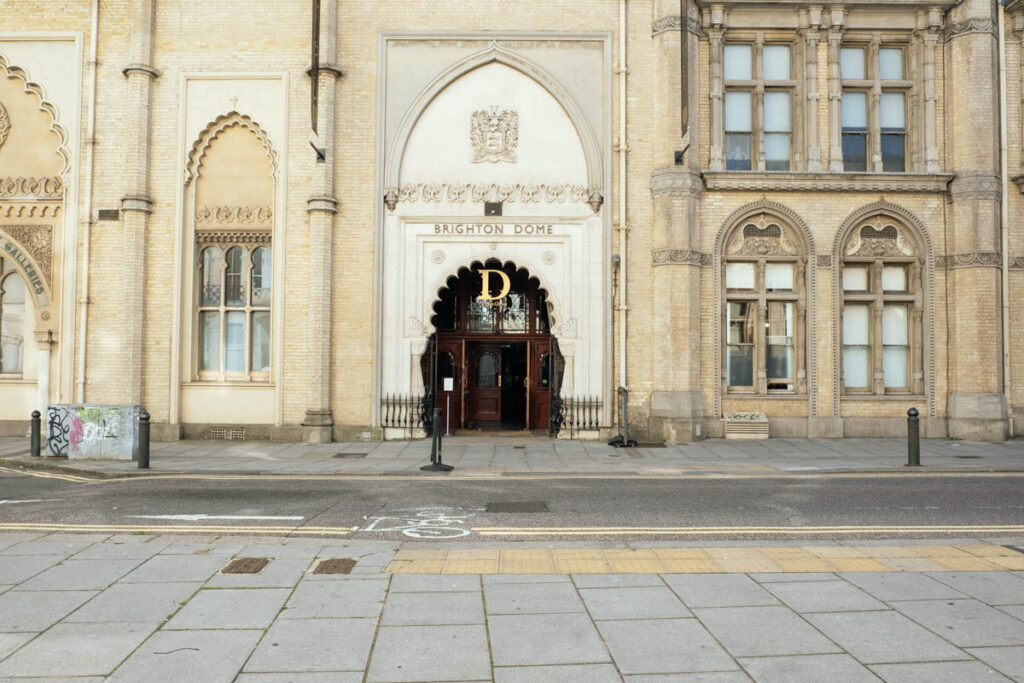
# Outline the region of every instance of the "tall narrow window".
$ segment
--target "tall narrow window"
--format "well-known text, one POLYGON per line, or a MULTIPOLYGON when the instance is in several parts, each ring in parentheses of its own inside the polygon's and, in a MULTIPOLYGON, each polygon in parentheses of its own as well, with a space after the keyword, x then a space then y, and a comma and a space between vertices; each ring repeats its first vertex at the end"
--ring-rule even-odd
POLYGON ((26 300, 27 292, 24 280, 19 273, 15 272, 9 261, 0 258, 0 375, 21 375, 23 371, 23 363, 26 322, 26 300))
POLYGON ((760 36, 756 44, 729 44, 724 47, 725 105, 724 137, 726 170, 752 170, 787 171, 791 169, 793 127, 791 109, 795 82, 792 78, 790 45, 764 44, 760 36))
POLYGON ((199 233, 197 312, 197 372, 200 380, 244 380, 267 381, 270 372, 272 264, 271 249, 266 245, 236 244, 208 244, 219 237, 219 233, 199 233))
POLYGON ((844 169, 848 171, 895 172, 906 172, 907 100, 912 84, 905 77, 905 54, 904 47, 845 47, 841 49, 842 107, 842 141, 844 169))
POLYGON ((921 344, 923 305, 921 286, 921 263, 913 239, 903 233, 905 229, 892 224, 880 216, 854 230, 844 248, 841 284, 843 293, 842 334, 842 375, 844 391, 849 394, 923 393, 923 365, 921 344))
POLYGON ((732 44, 724 46, 724 72, 727 89, 725 95, 725 153, 727 170, 751 170, 753 155, 753 73, 752 46, 748 44, 732 44))
POLYGON ((790 231, 762 215, 738 227, 728 240, 724 266, 725 309, 724 313, 725 335, 724 379, 727 392, 737 394, 796 393, 806 391, 806 378, 801 369, 803 365, 802 336, 799 323, 804 314, 804 292, 801 256, 792 249, 799 241, 790 231))

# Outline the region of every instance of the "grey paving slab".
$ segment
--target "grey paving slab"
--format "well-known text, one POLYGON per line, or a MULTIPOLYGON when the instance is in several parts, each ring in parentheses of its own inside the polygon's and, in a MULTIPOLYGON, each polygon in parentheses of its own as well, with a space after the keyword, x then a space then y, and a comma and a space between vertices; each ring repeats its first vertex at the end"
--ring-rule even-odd
POLYGON ((1024 681, 1024 647, 1015 646, 999 647, 969 648, 969 653, 997 670, 1001 673, 1017 681, 1024 681))
POLYGON ((482 625, 468 625, 381 627, 377 636, 366 680, 371 681, 448 681, 491 680, 491 672, 487 644, 486 628, 482 625))
POLYGON ((585 614, 565 613, 567 614, 519 615, 497 615, 489 617, 488 625, 495 666, 601 663, 610 661, 609 654, 598 635, 593 623, 585 614))
POLYGON ((147 640, 107 679, 109 683, 134 683, 140 681, 202 681, 206 683, 231 682, 263 634, 260 630, 229 630, 205 631, 162 631, 155 633, 147 640))
POLYGON ((987 683, 1009 683, 1011 679, 1006 678, 985 664, 977 661, 964 661, 966 662, 911 663, 874 665, 870 668, 888 683, 959 683, 983 681, 987 683))
POLYGON ((843 579, 867 592, 881 601, 902 600, 956 599, 966 597, 964 593, 946 584, 918 573, 880 573, 867 572, 863 573, 844 573, 840 575, 843 579))
POLYGON ((196 540, 183 538, 177 542, 172 542, 160 551, 160 555, 235 555, 243 549, 246 544, 238 542, 227 542, 216 537, 212 537, 204 540, 200 539, 196 540))
POLYGON ((779 601, 762 587, 745 575, 739 574, 664 574, 663 578, 668 586, 674 590, 689 608, 777 605, 779 601))
POLYGON ((389 626, 408 625, 433 625, 484 624, 483 604, 480 591, 470 593, 396 593, 388 597, 380 624, 389 626))
POLYGON ((510 574, 502 575, 483 575, 483 582, 484 586, 507 584, 526 584, 549 583, 566 583, 570 582, 570 577, 566 575, 543 574, 523 575, 510 574))
POLYGON ((1002 611, 1020 620, 1024 621, 1024 605, 1007 605, 998 607, 1002 611))
POLYGON ((817 683, 823 681, 842 681, 842 683, 861 683, 876 682, 880 679, 863 665, 845 653, 831 655, 811 655, 757 658, 740 658, 740 663, 757 683, 794 683, 798 682, 817 683))
POLYGON ((274 620, 291 591, 283 588, 261 589, 205 589, 198 592, 163 628, 169 630, 215 629, 230 629, 237 630, 266 628, 274 620))
POLYGON ((304 575, 311 565, 311 561, 307 559, 273 559, 263 570, 256 574, 224 574, 219 571, 205 584, 209 587, 236 588, 255 588, 294 587, 304 575))
POLYGON ((950 600, 891 602, 892 606, 915 621, 960 647, 973 647, 1011 645, 1024 645, 1024 622, 976 600, 965 599, 961 600, 950 600))
POLYGON ((148 542, 116 540, 111 539, 102 543, 98 543, 75 554, 74 560, 108 560, 127 559, 144 560, 149 558, 165 549, 168 544, 162 541, 158 541, 151 537, 147 537, 148 542))
POLYGON ((43 631, 79 607, 95 595, 96 591, 49 591, 43 592, 9 591, 0 595, 0 632, 18 632, 43 631))
POLYGON ((855 658, 867 664, 880 663, 959 660, 969 659, 969 655, 895 611, 881 612, 865 612, 827 613, 806 615, 806 619, 855 658))
POLYGON ((479 590, 481 580, 475 575, 435 575, 395 574, 392 580, 390 590, 396 592, 463 592, 479 590))
POLYGON ((365 670, 376 627, 376 619, 290 619, 276 621, 268 631, 244 667, 244 672, 361 672, 365 670), (324 647, 333 643, 334 647, 324 647))
POLYGON ((23 645, 36 636, 37 634, 33 632, 27 633, 0 633, 0 660, 2 660, 23 645))
POLYGON ((600 622, 596 625, 622 674, 641 674, 739 670, 737 664, 700 623, 693 619, 653 619, 645 620, 612 621, 600 622))
POLYGON ((488 614, 527 614, 584 612, 585 608, 572 583, 543 583, 534 585, 514 584, 485 584, 484 591, 488 614))
POLYGON ((494 683, 546 683, 550 681, 558 681, 562 683, 618 683, 622 680, 612 664, 592 664, 590 665, 566 665, 527 667, 495 667, 494 672, 494 683))
POLYGON ((785 607, 755 607, 709 608, 694 610, 696 615, 704 625, 723 645, 733 656, 742 657, 806 654, 825 654, 839 652, 839 648, 789 609, 785 607))
POLYGON ((227 562, 227 558, 220 554, 202 555, 173 555, 159 554, 146 561, 121 579, 121 581, 130 583, 137 582, 158 583, 165 582, 177 582, 206 581, 227 562))
POLYGON ((95 675, 104 675, 109 673, 149 635, 151 628, 136 624, 57 624, 0 663, 0 677, 37 676, 49 677, 95 675))
POLYGON ((364 676, 363 672, 342 672, 308 673, 289 672, 291 673, 264 673, 242 674, 235 679, 235 683, 362 683, 364 676))
POLYGON ((334 581, 330 582, 302 581, 291 596, 279 618, 286 620, 294 619, 376 617, 380 614, 383 604, 388 583, 386 578, 379 579, 363 579, 351 581, 334 581))
POLYGON ((1009 572, 935 572, 926 575, 965 594, 975 598, 990 605, 1001 605, 1024 604, 1024 578, 1009 572))
POLYGON ((32 590, 36 591, 57 590, 102 590, 110 585, 139 565, 142 560, 86 560, 68 559, 57 565, 47 569, 18 586, 17 590, 32 590))
POLYGON ((30 555, 26 556, 0 556, 0 584, 18 584, 46 570, 61 561, 62 556, 44 555, 30 555))
POLYGON ((259 543, 246 546, 237 553, 240 557, 290 558, 311 558, 316 556, 324 546, 324 541, 314 539, 296 538, 280 543, 259 543))
POLYGON ((750 683, 751 679, 744 673, 740 671, 726 671, 722 672, 688 673, 637 675, 624 675, 622 679, 628 683, 730 683, 750 683))
POLYGON ((120 583, 112 586, 66 617, 64 622, 134 622, 158 624, 178 610, 200 587, 201 583, 126 584, 120 583))
POLYGON ((796 573, 784 572, 782 573, 752 573, 748 576, 759 583, 790 582, 801 582, 832 581, 838 578, 836 573, 796 573))
POLYGON ((659 575, 655 574, 576 574, 572 578, 578 588, 603 588, 633 586, 665 586, 659 575))
POLYGON ((882 610, 889 608, 885 605, 854 586, 842 580, 828 581, 772 583, 765 587, 783 602, 798 613, 882 610))
POLYGON ((99 540, 84 538, 73 540, 64 539, 56 540, 51 536, 40 540, 26 541, 9 546, 0 551, 0 556, 49 555, 70 556, 87 548, 99 540))
POLYGON ((634 587, 580 589, 580 593, 592 618, 598 620, 646 619, 665 618, 682 618, 693 616, 671 590, 664 586, 638 586, 634 587))

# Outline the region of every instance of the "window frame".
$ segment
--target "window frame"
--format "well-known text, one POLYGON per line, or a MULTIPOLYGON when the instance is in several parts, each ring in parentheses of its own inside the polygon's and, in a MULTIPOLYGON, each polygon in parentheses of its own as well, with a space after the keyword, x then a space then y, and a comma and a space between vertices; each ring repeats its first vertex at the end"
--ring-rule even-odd
POLYGON ((192 376, 196 382, 249 382, 255 384, 270 384, 273 372, 273 319, 274 255, 269 232, 255 232, 246 235, 240 231, 214 232, 197 231, 194 251, 192 335, 192 376), (245 317, 243 356, 243 370, 226 370, 227 318, 227 313, 243 313, 245 317), (214 370, 202 370, 203 313, 218 313, 219 331, 218 354, 218 368, 214 370), (203 303, 204 274, 203 255, 208 248, 220 248, 219 271, 219 300, 216 305, 203 303), (242 306, 227 305, 227 259, 229 251, 235 247, 243 250, 241 279, 244 301, 242 306), (252 280, 254 268, 253 259, 256 251, 263 248, 270 250, 269 271, 263 274, 271 281, 265 305, 254 303, 252 280), (269 324, 267 334, 269 348, 267 354, 269 363, 266 370, 253 370, 253 331, 255 314, 265 313, 269 324))
POLYGON ((883 37, 877 34, 869 37, 850 36, 840 45, 840 82, 841 94, 863 92, 866 100, 866 130, 862 133, 858 131, 847 132, 842 125, 842 99, 840 99, 840 120, 841 150, 845 147, 842 143, 848 135, 863 135, 865 140, 865 169, 861 171, 847 170, 845 154, 843 160, 843 172, 852 173, 912 173, 911 125, 912 115, 912 99, 915 93, 914 81, 909 77, 912 64, 912 43, 905 37, 883 37), (882 96, 889 93, 899 93, 903 94, 904 118, 902 131, 884 132, 881 125, 881 104, 882 96), (882 144, 884 136, 901 136, 903 144, 903 170, 886 170, 882 144), (902 79, 885 79, 881 77, 880 50, 899 49, 902 53, 902 79), (842 72, 843 52, 851 49, 862 49, 864 57, 864 79, 846 78, 842 72))
POLYGON ((798 122, 803 115, 799 98, 801 62, 795 36, 761 32, 751 33, 729 33, 722 45, 722 120, 719 124, 722 131, 722 163, 725 170, 735 172, 753 171, 775 173, 784 173, 798 170, 799 147, 797 139, 798 122), (728 108, 725 100, 729 92, 749 92, 751 99, 751 131, 730 131, 726 125, 728 108), (765 117, 765 94, 784 91, 789 97, 789 120, 788 131, 766 132, 765 117), (726 48, 734 45, 745 45, 750 47, 751 57, 751 79, 728 79, 726 67, 726 48), (770 46, 787 47, 789 54, 789 78, 782 80, 766 80, 764 65, 764 48, 770 46), (774 134, 787 134, 789 139, 788 169, 767 170, 765 136, 774 134), (729 169, 727 138, 731 134, 747 133, 750 137, 750 169, 729 169))
POLYGON ((21 303, 22 311, 21 349, 20 368, 15 372, 3 372, 0 364, 0 379, 13 380, 25 378, 25 357, 27 336, 25 332, 28 327, 28 317, 34 310, 30 301, 30 290, 19 270, 14 267, 10 259, 0 258, 0 341, 2 341, 5 303, 9 305, 15 305, 5 301, 5 295, 7 291, 7 283, 16 279, 21 283, 23 298, 21 303))

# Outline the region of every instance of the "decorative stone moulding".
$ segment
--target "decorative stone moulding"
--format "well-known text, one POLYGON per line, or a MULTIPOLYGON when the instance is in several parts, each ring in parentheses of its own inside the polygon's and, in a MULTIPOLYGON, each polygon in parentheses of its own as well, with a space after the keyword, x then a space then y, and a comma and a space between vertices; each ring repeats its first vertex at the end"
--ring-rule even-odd
POLYGON ((63 200, 64 186, 62 178, 58 176, 51 177, 0 177, 0 200, 18 199, 23 200, 63 200))
POLYGON ((515 163, 517 159, 516 151, 518 146, 518 127, 519 117, 518 112, 511 110, 499 111, 498 107, 492 107, 488 110, 477 110, 471 114, 470 141, 474 152, 472 162, 477 163, 485 162, 496 163, 500 161, 515 163))
POLYGON ((196 241, 200 244, 232 244, 236 243, 253 244, 271 244, 272 234, 269 230, 202 230, 196 232, 196 241))
POLYGON ((1014 270, 1024 270, 1024 256, 1018 256, 1016 257, 1012 257, 1009 264, 1009 269, 1014 270))
POLYGON ((23 83, 24 92, 34 94, 39 101, 38 109, 50 115, 51 124, 50 129, 58 136, 59 145, 56 151, 61 156, 63 163, 62 176, 70 169, 72 156, 68 144, 69 137, 67 131, 59 122, 59 116, 56 106, 46 100, 41 86, 33 82, 25 70, 17 66, 11 65, 4 55, 0 53, 0 78, 6 73, 7 77, 19 79, 23 83))
POLYGON ((832 268, 832 256, 829 254, 817 254, 816 257, 816 263, 817 267, 822 268, 832 268))
POLYGON ((695 250, 685 249, 676 249, 668 248, 666 249, 657 249, 652 251, 652 260, 654 265, 696 265, 702 267, 708 267, 712 265, 713 261, 713 255, 695 250))
POLYGON ((0 146, 1 148, 6 141, 11 127, 9 116, 2 103, 0 103, 0 146))
POLYGON ((997 23, 989 18, 972 18, 965 21, 953 23, 946 28, 945 37, 947 40, 951 38, 966 34, 975 33, 997 34, 997 23))
MULTIPOLYGON (((572 203, 588 203, 596 213, 603 202, 603 196, 600 190, 573 183, 540 184, 432 183, 407 183, 402 185, 397 194, 397 199, 390 197, 393 202, 451 202, 455 203, 472 202, 572 203)), ((390 189, 385 193, 385 201, 390 210, 389 197, 395 191, 390 189)))
POLYGON ((41 274, 46 282, 46 286, 50 287, 52 282, 53 244, 53 236, 52 227, 48 225, 2 225, 0 229, 16 241, 24 248, 39 267, 41 274))
POLYGON ((1017 186, 1020 192, 1024 194, 1024 174, 1015 177, 1011 179, 1017 186))
MULTIPOLYGON (((668 31, 679 31, 682 25, 680 15, 669 15, 652 21, 652 35, 656 36, 661 33, 668 31)), ((690 16, 687 21, 687 30, 697 36, 701 36, 700 23, 698 17, 690 16)))
POLYGON ((947 268, 951 269, 973 267, 1001 267, 1002 263, 1001 254, 997 252, 970 252, 950 255, 941 255, 936 257, 936 267, 945 269, 947 268))
POLYGON ((769 438, 769 421, 765 413, 742 412, 740 413, 726 413, 723 417, 725 439, 760 440, 765 440, 769 438))
POLYGON ((273 213, 271 207, 267 206, 205 206, 199 208, 196 213, 196 226, 219 225, 223 226, 232 225, 250 225, 269 228, 272 224, 273 213))
POLYGON ((7 218, 56 218, 63 214, 62 206, 60 204, 48 203, 16 203, 4 204, 0 199, 0 217, 7 218))
POLYGON ((208 124, 193 145, 192 149, 189 153, 185 171, 185 186, 189 185, 199 174, 203 159, 216 138, 225 130, 234 126, 240 126, 249 130, 257 137, 265 149, 270 160, 274 180, 278 180, 278 156, 265 130, 248 116, 233 111, 220 117, 208 124))
POLYGON ((823 192, 845 191, 862 192, 884 192, 889 193, 914 192, 943 193, 947 191, 952 175, 922 174, 826 173, 770 173, 706 171, 702 174, 707 190, 823 192))

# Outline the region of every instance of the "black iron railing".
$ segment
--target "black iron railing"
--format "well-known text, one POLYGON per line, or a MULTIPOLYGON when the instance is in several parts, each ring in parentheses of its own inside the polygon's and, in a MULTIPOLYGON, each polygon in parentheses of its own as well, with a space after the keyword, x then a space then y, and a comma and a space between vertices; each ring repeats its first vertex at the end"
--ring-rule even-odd
POLYGON ((556 436, 562 429, 569 429, 570 439, 575 436, 577 432, 595 430, 599 429, 600 425, 603 405, 601 400, 597 397, 566 397, 556 399, 560 405, 556 419, 556 426, 552 431, 556 436))
POLYGON ((413 429, 422 428, 430 435, 432 427, 431 411, 433 407, 433 397, 429 393, 425 395, 391 394, 384 395, 381 400, 381 425, 385 428, 413 429))

